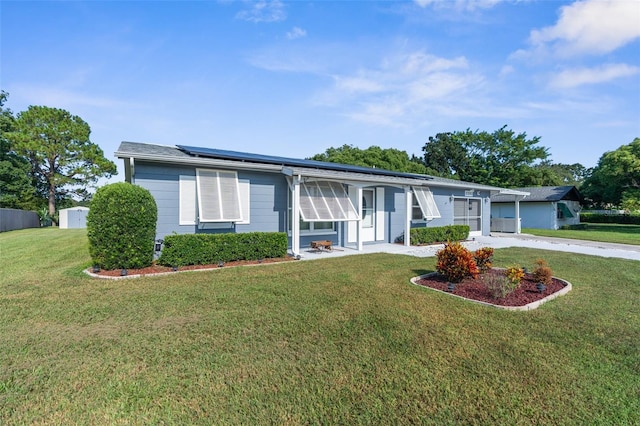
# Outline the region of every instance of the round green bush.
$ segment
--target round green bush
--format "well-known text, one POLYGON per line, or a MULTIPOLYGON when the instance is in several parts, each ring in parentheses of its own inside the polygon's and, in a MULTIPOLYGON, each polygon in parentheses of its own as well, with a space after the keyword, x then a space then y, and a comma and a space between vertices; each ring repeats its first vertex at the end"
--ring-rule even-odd
POLYGON ((127 183, 114 183, 99 188, 93 198, 87 218, 87 226, 90 254, 94 265, 98 266, 103 269, 129 269, 141 268, 151 265, 153 260, 157 215, 157 208, 155 200, 148 190, 141 187, 127 183))

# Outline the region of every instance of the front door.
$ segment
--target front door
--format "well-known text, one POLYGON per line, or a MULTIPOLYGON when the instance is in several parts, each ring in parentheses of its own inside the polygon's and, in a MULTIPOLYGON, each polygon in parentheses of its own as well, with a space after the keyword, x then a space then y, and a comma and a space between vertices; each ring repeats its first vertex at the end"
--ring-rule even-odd
POLYGON ((482 235, 482 211, 481 200, 476 198, 454 198, 454 224, 459 225, 469 225, 470 229, 470 235, 482 235))

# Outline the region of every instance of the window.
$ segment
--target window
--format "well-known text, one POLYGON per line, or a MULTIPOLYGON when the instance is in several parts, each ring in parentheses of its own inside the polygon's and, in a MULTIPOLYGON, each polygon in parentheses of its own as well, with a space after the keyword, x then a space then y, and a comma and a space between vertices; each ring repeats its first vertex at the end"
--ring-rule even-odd
POLYGON ((236 171, 222 171, 206 169, 196 169, 196 175, 179 175, 179 225, 192 225, 200 223, 233 222, 237 224, 248 224, 250 217, 250 184, 248 180, 238 180, 236 171))
POLYGON ((300 222, 300 229, 301 233, 308 233, 335 232, 335 222, 304 222, 301 217, 300 222))
POLYGON ((574 217, 567 205, 563 203, 558 203, 557 206, 557 219, 565 219, 574 217))
POLYGON ((414 187, 413 190, 414 195, 412 209, 412 220, 431 220, 435 218, 440 218, 441 216, 436 204, 432 193, 428 188, 420 187, 414 187))

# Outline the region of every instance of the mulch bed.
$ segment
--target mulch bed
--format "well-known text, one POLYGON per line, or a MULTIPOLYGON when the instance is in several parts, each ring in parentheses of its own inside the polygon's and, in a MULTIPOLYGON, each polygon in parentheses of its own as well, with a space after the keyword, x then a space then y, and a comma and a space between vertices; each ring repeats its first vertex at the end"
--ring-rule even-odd
MULTIPOLYGON (((252 265, 275 263, 285 262, 295 260, 294 258, 290 257, 284 258, 266 258, 262 261, 252 260, 243 260, 239 261, 225 262, 223 267, 217 264, 179 266, 176 271, 206 270, 213 269, 252 265)), ((145 268, 135 269, 127 269, 127 276, 142 275, 152 275, 162 273, 177 272, 171 267, 163 266, 154 264, 154 265, 145 268)), ((113 277, 121 277, 121 269, 113 270, 101 270, 100 272, 94 273, 90 267, 88 271, 98 276, 113 277)))
MULTIPOLYGON (((466 278, 461 282, 456 284, 453 294, 469 299, 480 301, 501 306, 519 307, 540 300, 561 290, 566 286, 563 282, 555 278, 552 279, 552 283, 546 286, 546 290, 540 294, 536 288, 536 281, 533 280, 530 274, 526 274, 518 288, 504 298, 494 298, 484 284, 481 278, 475 279, 470 277, 466 278)), ((448 283, 445 277, 437 273, 426 277, 416 280, 416 284, 447 292, 447 287, 448 283)), ((493 268, 486 273, 499 274, 504 274, 503 270, 493 268)))

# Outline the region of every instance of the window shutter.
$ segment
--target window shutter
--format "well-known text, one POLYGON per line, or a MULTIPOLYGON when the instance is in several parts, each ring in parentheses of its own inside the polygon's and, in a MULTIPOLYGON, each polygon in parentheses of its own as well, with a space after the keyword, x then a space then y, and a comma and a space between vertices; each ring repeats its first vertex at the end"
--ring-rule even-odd
POLYGON ((179 225, 196 225, 196 177, 187 175, 179 175, 179 225))
POLYGON ((237 222, 242 221, 242 211, 240 203, 240 199, 239 186, 236 172, 197 169, 197 184, 198 204, 200 216, 200 222, 237 222))
POLYGON ((300 201, 300 211, 304 221, 339 221, 358 220, 359 217, 342 184, 335 182, 324 181, 322 182, 305 182, 300 185, 301 192, 300 201))
POLYGON ((432 192, 428 188, 414 187, 413 189, 414 195, 417 200, 423 215, 427 219, 441 218, 441 216, 434 199, 432 192))

